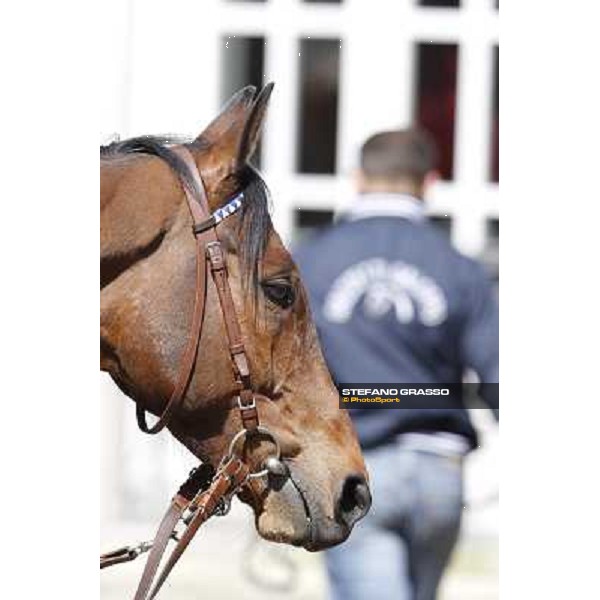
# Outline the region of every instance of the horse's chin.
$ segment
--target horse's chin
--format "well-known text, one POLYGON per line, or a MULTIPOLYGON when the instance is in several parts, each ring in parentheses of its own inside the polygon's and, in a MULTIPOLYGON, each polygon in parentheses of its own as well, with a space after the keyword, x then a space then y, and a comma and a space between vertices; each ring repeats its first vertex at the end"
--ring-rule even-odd
POLYGON ((285 483, 277 490, 270 489, 256 518, 256 527, 259 534, 266 540, 298 546, 304 546, 310 543, 311 535, 311 519, 310 514, 300 492, 288 478, 285 483))
POLYGON ((349 536, 349 529, 339 525, 330 518, 325 517, 317 503, 313 502, 298 479, 289 477, 278 490, 270 489, 256 518, 256 527, 260 536, 269 541, 301 547, 309 551, 316 551, 323 550, 343 542, 349 536))

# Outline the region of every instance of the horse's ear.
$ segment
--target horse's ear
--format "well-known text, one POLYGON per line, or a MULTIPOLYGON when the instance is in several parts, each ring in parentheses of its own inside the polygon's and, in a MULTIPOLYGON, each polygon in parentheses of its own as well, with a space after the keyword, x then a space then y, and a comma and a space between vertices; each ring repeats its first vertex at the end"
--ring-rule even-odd
MULTIPOLYGON (((252 106, 256 91, 255 86, 246 86, 231 97, 219 114, 198 137, 197 141, 201 140, 210 144, 214 144, 218 142, 223 143, 225 137, 239 138, 239 133, 248 118, 248 114, 252 106)), ((233 142, 237 142, 236 138, 233 142)))
POLYGON ((269 101, 275 83, 271 82, 262 89, 252 107, 250 114, 247 119, 240 142, 237 154, 237 163, 238 169, 247 163, 254 153, 258 144, 269 101))

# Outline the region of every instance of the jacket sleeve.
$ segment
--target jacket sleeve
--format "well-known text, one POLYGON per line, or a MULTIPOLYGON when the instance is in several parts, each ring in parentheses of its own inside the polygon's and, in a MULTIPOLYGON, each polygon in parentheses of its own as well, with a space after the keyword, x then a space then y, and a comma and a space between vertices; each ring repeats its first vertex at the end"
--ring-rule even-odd
POLYGON ((474 277, 471 281, 465 294, 466 303, 460 344, 461 358, 465 368, 472 368, 477 374, 481 383, 480 394, 482 398, 498 418, 498 392, 499 370, 499 316, 497 300, 491 282, 481 267, 477 265, 474 277))

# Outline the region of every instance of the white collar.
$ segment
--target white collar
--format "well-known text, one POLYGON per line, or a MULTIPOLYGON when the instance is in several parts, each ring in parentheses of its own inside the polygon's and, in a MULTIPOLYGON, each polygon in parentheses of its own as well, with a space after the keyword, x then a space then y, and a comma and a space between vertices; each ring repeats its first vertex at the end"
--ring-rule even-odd
POLYGON ((413 221, 421 221, 426 219, 424 202, 413 196, 407 194, 391 193, 367 193, 359 195, 351 205, 347 211, 343 213, 342 218, 349 220, 356 220, 374 217, 398 217, 407 219, 413 221))

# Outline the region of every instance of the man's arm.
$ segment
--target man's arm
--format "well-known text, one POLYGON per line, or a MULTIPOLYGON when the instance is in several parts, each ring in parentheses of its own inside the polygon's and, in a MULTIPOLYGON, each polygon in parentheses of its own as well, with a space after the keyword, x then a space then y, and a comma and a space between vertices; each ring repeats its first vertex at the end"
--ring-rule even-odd
POLYGON ((498 306, 492 284, 482 268, 477 266, 473 280, 469 286, 465 296, 466 310, 461 340, 461 357, 464 365, 475 370, 482 384, 480 394, 482 398, 498 418, 498 385, 488 385, 499 383, 499 319, 498 306))

